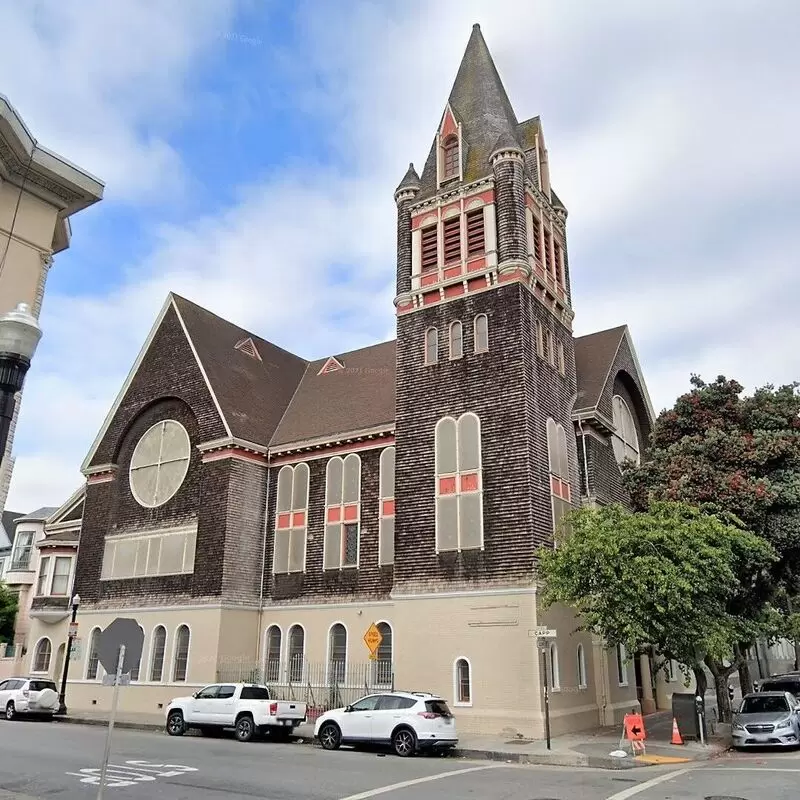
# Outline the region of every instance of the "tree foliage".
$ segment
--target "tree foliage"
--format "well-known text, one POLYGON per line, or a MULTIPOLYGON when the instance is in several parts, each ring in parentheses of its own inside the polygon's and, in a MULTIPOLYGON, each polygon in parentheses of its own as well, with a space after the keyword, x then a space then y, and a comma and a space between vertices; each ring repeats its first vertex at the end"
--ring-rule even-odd
POLYGON ((18 605, 18 600, 17 595, 10 590, 3 582, 0 582, 0 642, 7 642, 13 640, 14 628, 18 605))
POLYGON ((623 644, 631 654, 653 644, 666 656, 695 667, 709 657, 718 661, 729 655, 735 643, 757 634, 762 621, 757 617, 738 614, 739 607, 762 580, 777 556, 767 542, 736 524, 702 512, 686 504, 655 501, 646 512, 632 512, 618 505, 598 508, 583 508, 569 515, 573 533, 554 549, 543 549, 538 556, 545 606, 557 602, 574 607, 581 615, 584 627, 603 637, 610 645, 623 644))

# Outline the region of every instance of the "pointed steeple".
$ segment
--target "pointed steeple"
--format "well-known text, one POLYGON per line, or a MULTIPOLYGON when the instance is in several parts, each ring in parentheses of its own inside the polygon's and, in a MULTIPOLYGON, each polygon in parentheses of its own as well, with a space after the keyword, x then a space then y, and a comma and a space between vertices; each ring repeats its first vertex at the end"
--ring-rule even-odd
MULTIPOLYGON (((490 157, 499 141, 519 144, 516 133, 518 122, 479 25, 475 24, 455 79, 448 102, 457 123, 461 125, 463 175, 462 180, 467 183, 491 172, 490 157)), ((437 166, 436 141, 435 139, 421 176, 421 189, 419 199, 435 194, 437 187, 437 166)))
POLYGON ((409 165, 408 170, 395 191, 395 196, 406 191, 416 192, 420 186, 420 178, 416 171, 412 161, 409 165))

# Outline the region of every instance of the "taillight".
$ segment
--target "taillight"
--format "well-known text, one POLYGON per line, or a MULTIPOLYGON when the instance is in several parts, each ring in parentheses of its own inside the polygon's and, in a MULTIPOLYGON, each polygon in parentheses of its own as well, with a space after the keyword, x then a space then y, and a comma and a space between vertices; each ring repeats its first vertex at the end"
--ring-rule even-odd
POLYGON ((274 716, 277 715, 278 707, 278 703, 273 701, 270 705, 270 709, 269 711, 270 715, 274 716))
POLYGON ((435 719, 439 717, 440 715, 430 712, 418 712, 418 715, 426 719, 435 719))

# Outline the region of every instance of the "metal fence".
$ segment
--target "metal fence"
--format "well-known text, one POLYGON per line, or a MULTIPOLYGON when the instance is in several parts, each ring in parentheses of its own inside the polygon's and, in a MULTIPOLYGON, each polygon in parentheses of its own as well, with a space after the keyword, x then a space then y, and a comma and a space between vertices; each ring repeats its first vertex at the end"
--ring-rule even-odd
POLYGON ((314 663, 295 659, 290 665, 269 660, 266 664, 256 664, 247 660, 225 659, 218 664, 216 681, 221 682, 240 682, 265 684, 281 699, 294 700, 307 703, 307 719, 312 722, 325 711, 351 704, 364 695, 379 691, 394 691, 394 670, 392 661, 351 662, 335 661, 314 663))

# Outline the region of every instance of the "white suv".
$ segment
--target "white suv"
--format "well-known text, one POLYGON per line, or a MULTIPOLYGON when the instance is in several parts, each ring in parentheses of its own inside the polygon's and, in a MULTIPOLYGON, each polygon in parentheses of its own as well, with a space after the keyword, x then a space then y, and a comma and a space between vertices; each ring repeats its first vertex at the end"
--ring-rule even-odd
POLYGON ((0 682, 0 713, 4 714, 6 720, 12 720, 18 715, 35 715, 52 717, 59 707, 59 696, 55 684, 52 680, 33 678, 10 678, 0 682))
POLYGON ((319 717, 315 726, 314 735, 325 750, 336 750, 343 744, 369 744, 390 745, 398 756, 408 757, 415 754, 417 750, 454 748, 458 741, 454 717, 450 711, 445 700, 433 694, 416 692, 393 692, 367 695, 349 706, 329 711, 319 717))

